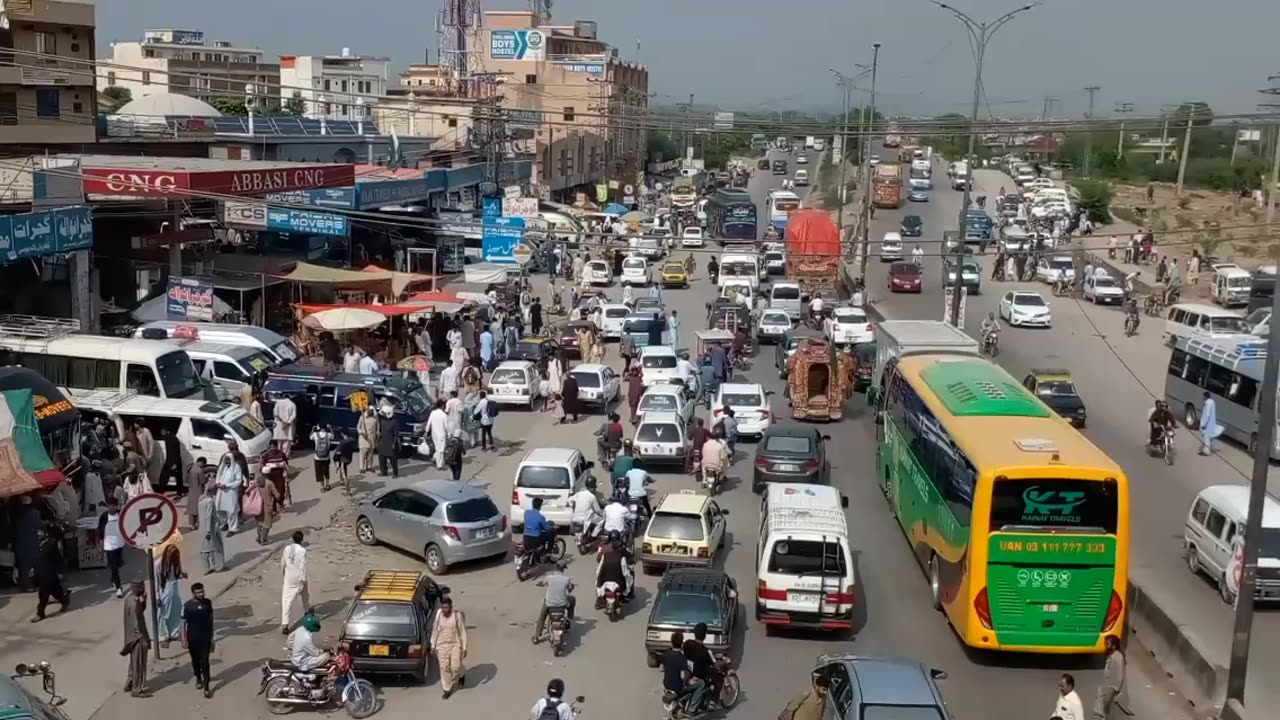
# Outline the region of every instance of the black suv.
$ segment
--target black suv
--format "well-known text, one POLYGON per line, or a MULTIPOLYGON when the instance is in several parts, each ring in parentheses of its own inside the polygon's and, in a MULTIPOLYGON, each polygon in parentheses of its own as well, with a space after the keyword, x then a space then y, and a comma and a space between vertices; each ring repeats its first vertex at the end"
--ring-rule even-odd
POLYGON ((774 160, 772 164, 772 175, 787 175, 787 162, 784 160, 774 160))
POLYGON ((902 218, 900 225, 900 234, 904 237, 919 237, 922 235, 923 223, 921 219, 918 215, 907 215, 902 218))
POLYGON ((691 639, 694 626, 704 622, 709 630, 704 644, 712 653, 729 653, 739 609, 737 588, 734 580, 722 571, 708 568, 671 567, 664 574, 653 599, 645 635, 646 660, 649 667, 658 668, 660 654, 671 647, 670 639, 673 632, 680 631, 691 639))

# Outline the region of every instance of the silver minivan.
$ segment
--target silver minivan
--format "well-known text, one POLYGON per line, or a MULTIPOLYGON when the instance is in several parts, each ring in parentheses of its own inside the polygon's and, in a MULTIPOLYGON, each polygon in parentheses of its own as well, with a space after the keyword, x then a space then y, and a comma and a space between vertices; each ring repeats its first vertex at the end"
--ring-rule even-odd
MULTIPOLYGON (((1216 583, 1224 601, 1233 605, 1238 581, 1235 577, 1228 578, 1228 573, 1235 573, 1238 562, 1232 562, 1238 540, 1242 544, 1246 524, 1250 489, 1247 485, 1215 485, 1201 489, 1188 513, 1184 529, 1184 549, 1188 567, 1193 574, 1204 574, 1216 583)), ((1280 503, 1268 494, 1263 508, 1262 535, 1259 551, 1255 599, 1280 602, 1280 503)))
POLYGON ((794 321, 801 318, 803 308, 801 287, 797 282, 779 281, 772 284, 769 293, 769 303, 768 308, 785 311, 794 321))

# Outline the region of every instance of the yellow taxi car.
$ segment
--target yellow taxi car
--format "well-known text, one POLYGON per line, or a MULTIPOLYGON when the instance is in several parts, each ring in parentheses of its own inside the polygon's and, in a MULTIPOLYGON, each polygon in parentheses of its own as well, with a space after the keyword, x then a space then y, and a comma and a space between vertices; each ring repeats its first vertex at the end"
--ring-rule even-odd
POLYGON ((663 264, 660 271, 660 281, 663 287, 689 287, 689 274, 683 262, 677 261, 668 261, 663 264))
POLYGON ((382 673, 410 675, 419 682, 425 682, 428 668, 430 629, 441 599, 449 593, 450 588, 438 584, 424 573, 413 571, 375 570, 367 573, 363 581, 356 588, 356 595, 341 627, 339 644, 348 650, 356 673, 382 673))
POLYGON ((655 508, 642 540, 640 560, 646 573, 657 573, 672 565, 711 567, 725 542, 728 511, 723 509, 707 494, 687 489, 664 496, 655 508))

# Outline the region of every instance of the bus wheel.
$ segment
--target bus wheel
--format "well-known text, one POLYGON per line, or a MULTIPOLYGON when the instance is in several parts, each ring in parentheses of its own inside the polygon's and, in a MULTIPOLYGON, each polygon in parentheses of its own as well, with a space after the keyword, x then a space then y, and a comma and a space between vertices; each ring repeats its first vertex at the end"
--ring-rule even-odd
POLYGON ((939 561, 936 555, 932 555, 930 559, 929 568, 929 579, 933 606, 935 610, 941 611, 943 608, 942 603, 939 561))
POLYGON ((1187 427, 1191 429, 1198 429, 1198 414, 1195 408, 1192 404, 1188 403, 1185 407, 1184 414, 1184 421, 1187 427))

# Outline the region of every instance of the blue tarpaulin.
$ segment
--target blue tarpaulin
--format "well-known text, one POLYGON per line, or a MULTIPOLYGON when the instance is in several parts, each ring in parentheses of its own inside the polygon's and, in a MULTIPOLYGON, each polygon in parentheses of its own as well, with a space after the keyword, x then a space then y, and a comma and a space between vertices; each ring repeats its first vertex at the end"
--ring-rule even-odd
POLYGON ((616 203, 613 203, 606 206, 603 210, 604 213, 611 214, 624 214, 629 211, 628 207, 624 205, 616 203))

